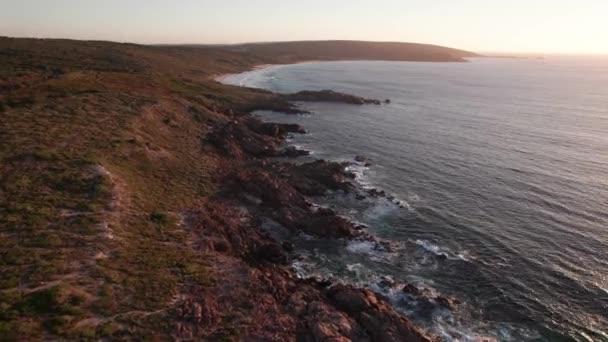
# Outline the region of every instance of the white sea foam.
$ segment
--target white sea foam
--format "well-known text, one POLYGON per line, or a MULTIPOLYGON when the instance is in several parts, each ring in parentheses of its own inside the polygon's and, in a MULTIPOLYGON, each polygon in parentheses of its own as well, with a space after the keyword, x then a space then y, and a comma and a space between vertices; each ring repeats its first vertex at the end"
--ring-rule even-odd
POLYGON ((423 248, 428 251, 438 255, 442 253, 439 246, 436 245, 427 240, 423 240, 417 239, 415 242, 415 243, 423 248))
MULTIPOLYGON (((361 163, 355 163, 346 167, 346 171, 352 172, 355 177, 355 181, 365 190, 370 190, 375 189, 379 191, 383 191, 382 189, 378 189, 372 180, 374 173, 374 171, 361 163)), ((404 208, 411 212, 415 210, 410 204, 410 202, 414 202, 419 200, 419 198, 415 193, 411 200, 405 200, 394 194, 387 193, 384 201, 381 198, 379 202, 382 206, 386 202, 392 204, 387 209, 394 209, 394 207, 404 208)), ((383 215, 383 212, 379 213, 383 215)))
MULTIPOLYGON (((367 174, 369 172, 370 168, 363 165, 357 164, 352 164, 346 167, 346 171, 353 173, 355 177, 355 181, 361 185, 365 189, 372 189, 372 184, 367 174)), ((348 162, 348 159, 343 161, 348 162)))
POLYGON ((468 251, 465 250, 463 251, 454 252, 450 249, 445 247, 441 247, 427 240, 418 239, 413 242, 422 248, 426 251, 438 256, 443 256, 451 260, 457 260, 470 261, 471 257, 468 251))
POLYGON ((353 253, 359 253, 370 254, 375 253, 375 242, 367 241, 353 241, 349 242, 346 248, 349 251, 353 253))
MULTIPOLYGON (((552 221, 547 225, 543 225, 539 218, 539 216, 542 220, 543 216, 535 215, 520 215, 523 213, 528 214, 535 209, 534 206, 527 205, 528 203, 524 200, 520 208, 516 205, 503 209, 498 207, 493 209, 492 203, 487 202, 488 210, 479 210, 479 201, 468 201, 469 197, 461 197, 462 194, 456 191, 449 190, 457 190, 451 185, 456 185, 461 186, 467 190, 463 195, 471 196, 480 193, 486 194, 490 191, 500 195, 503 188, 509 190, 511 185, 509 180, 514 175, 510 172, 505 174, 510 178, 503 178, 493 172, 498 172, 495 163, 489 163, 487 166, 482 163, 472 163, 466 170, 461 168, 463 165, 459 162, 467 160, 461 160, 463 155, 466 156, 469 152, 473 150, 481 156, 493 157, 496 151, 501 152, 500 155, 505 163, 512 162, 516 162, 523 163, 522 170, 528 166, 530 170, 543 170, 544 165, 549 165, 549 171, 562 176, 565 174, 569 176, 575 174, 570 172, 568 168, 561 169, 559 163, 555 164, 553 159, 548 160, 549 164, 543 164, 543 156, 553 156, 555 155, 545 153, 544 146, 553 146, 555 142, 566 142, 569 144, 559 144, 562 149, 567 150, 571 147, 575 148, 578 147, 575 152, 579 153, 584 152, 589 152, 589 155, 602 155, 594 152, 601 150, 602 144, 598 143, 596 147, 590 146, 586 143, 595 136, 597 125, 594 124, 587 128, 586 122, 581 121, 582 115, 588 112, 595 116, 602 114, 594 110, 603 106, 596 106, 599 102, 590 103, 589 101, 600 98, 594 97, 594 99, 584 98, 580 105, 575 103, 576 106, 569 107, 570 103, 565 103, 563 108, 567 113, 567 108, 584 108, 587 110, 579 111, 581 115, 576 116, 568 115, 562 115, 554 110, 550 112, 555 115, 557 120, 555 123, 569 122, 573 120, 582 124, 575 127, 585 134, 585 129, 592 129, 587 131, 588 135, 581 134, 583 144, 576 147, 577 140, 572 137, 570 126, 566 124, 559 127, 565 127, 564 131, 566 134, 560 134, 559 130, 553 130, 546 135, 538 129, 538 125, 516 125, 520 130, 516 132, 518 137, 525 140, 522 144, 515 146, 510 145, 506 147, 502 143, 501 139, 496 139, 496 123, 500 123, 501 118, 509 117, 509 123, 525 123, 530 121, 530 117, 536 120, 545 120, 547 116, 545 112, 538 112, 535 110, 544 104, 537 101, 527 104, 521 101, 517 104, 526 107, 531 110, 519 111, 522 113, 509 113, 513 108, 512 103, 502 103, 496 101, 497 97, 491 96, 485 97, 473 105, 478 106, 486 106, 495 110, 489 112, 489 116, 480 117, 476 110, 470 110, 470 102, 462 101, 460 96, 453 97, 449 96, 445 97, 446 106, 443 107, 450 109, 450 113, 457 113, 462 115, 450 115, 448 120, 447 112, 437 111, 429 111, 436 99, 437 90, 442 91, 447 90, 450 95, 450 88, 446 88, 442 86, 451 87, 453 86, 452 80, 456 80, 460 78, 461 67, 466 68, 468 72, 477 65, 482 66, 484 70, 489 72, 477 73, 483 77, 483 82, 478 82, 481 80, 477 78, 473 84, 466 84, 458 83, 459 89, 467 92, 471 91, 473 95, 478 94, 480 85, 484 85, 484 91, 488 91, 488 94, 493 94, 494 90, 486 86, 490 84, 500 91, 504 89, 508 89, 510 94, 512 93, 519 96, 524 99, 528 97, 537 99, 541 97, 529 96, 536 91, 533 87, 525 87, 524 93, 520 93, 521 89, 517 85, 521 83, 522 78, 533 81, 528 83, 534 85, 541 85, 535 82, 543 78, 543 73, 537 74, 536 65, 534 66, 535 70, 522 70, 526 73, 521 73, 516 77, 512 77, 502 72, 499 74, 500 78, 493 77, 491 68, 485 68, 491 66, 483 63, 468 63, 462 66, 455 65, 448 70, 442 70, 446 72, 436 73, 434 64, 430 70, 423 64, 411 66, 417 72, 428 72, 429 78, 423 77, 416 80, 409 79, 405 84, 400 84, 394 79, 396 85, 386 88, 387 96, 393 97, 393 105, 385 107, 381 107, 381 110, 389 110, 407 103, 409 109, 395 111, 395 114, 403 114, 394 116, 400 120, 389 121, 387 116, 387 125, 383 125, 379 120, 376 125, 374 121, 370 121, 374 124, 372 128, 380 127, 384 130, 378 130, 378 132, 384 134, 385 137, 391 137, 391 143, 395 142, 394 146, 403 150, 407 150, 407 154, 401 153, 396 153, 400 151, 392 151, 393 144, 388 145, 368 146, 370 145, 366 140, 361 141, 357 139, 358 132, 354 132, 352 141, 353 145, 349 147, 346 151, 338 146, 327 146, 327 141, 323 141, 323 134, 319 134, 319 137, 312 138, 307 136, 303 141, 312 141, 313 146, 317 146, 321 149, 325 149, 324 153, 319 153, 316 155, 329 158, 339 153, 349 153, 352 158, 354 148, 362 153, 371 154, 375 151, 377 153, 387 154, 387 156, 391 158, 389 164, 385 165, 385 170, 382 169, 382 165, 377 165, 367 168, 362 165, 353 166, 352 169, 356 176, 356 181, 365 188, 369 189, 373 187, 383 187, 398 192, 400 198, 396 198, 393 204, 382 198, 369 198, 361 202, 357 207, 358 208, 371 205, 372 208, 363 213, 366 221, 372 216, 389 214, 391 216, 381 217, 373 222, 387 223, 392 225, 395 221, 392 218, 400 219, 402 215, 407 213, 396 208, 401 205, 412 211, 421 207, 419 203, 421 201, 420 196, 408 192, 410 187, 419 189, 426 188, 426 190, 419 190, 424 197, 425 205, 438 205, 437 199, 441 200, 446 199, 441 204, 446 204, 443 208, 454 210, 455 215, 446 216, 446 221, 449 219, 454 219, 456 223, 464 227, 472 220, 472 215, 466 215, 473 210, 475 215, 481 215, 474 219, 479 222, 479 231, 492 232, 495 227, 500 226, 506 229, 501 229, 501 233, 508 237, 515 237, 515 235, 507 235, 514 233, 522 233, 523 237, 532 238, 537 236, 544 237, 543 234, 552 231, 555 225, 552 221), (426 93, 430 94, 428 97, 420 96, 411 97, 411 89, 433 90, 426 93), (469 178, 474 181, 467 184, 468 177, 460 177, 463 176, 468 176, 467 171, 470 171, 471 167, 478 168, 480 172, 475 173, 475 177, 469 178), (383 178, 373 176, 373 172, 381 173, 385 176, 391 176, 391 180, 390 185, 383 181, 383 178), (427 128, 438 129, 432 132, 448 132, 448 135, 444 134, 438 135, 428 134, 427 128), (534 129, 527 135, 520 135, 521 128, 525 131, 527 127, 534 129), (480 190, 476 185, 486 185, 485 181, 490 181, 491 186, 480 190), (509 224, 511 216, 518 217, 516 225, 509 224), (476 127, 481 129, 476 130, 477 135, 469 135, 469 129, 475 129, 476 127), (398 144, 401 137, 406 138, 409 144, 398 144), (493 185, 497 184, 495 175, 499 177, 498 180, 502 180, 505 182, 499 182, 500 187, 494 187, 493 185), (399 96, 399 92, 403 92, 408 96, 407 100, 399 96), (523 235, 529 231, 535 231, 539 234, 529 235, 523 235), (520 222, 525 230, 523 231, 516 230, 520 222), (461 130, 453 130, 454 125, 457 125, 464 128, 461 130), (469 143, 474 143, 473 149, 467 148, 469 143), (488 146, 484 146, 478 142, 488 142, 488 146), (533 218, 534 224, 531 225, 528 217, 533 218), (391 168, 394 166, 402 166, 403 168, 397 169, 391 168), (401 181, 396 177, 409 177, 401 181), (532 137, 534 141, 530 141, 526 140, 527 137, 532 137), (492 125, 487 130, 486 122, 492 125), (511 215, 500 215, 507 212, 512 213, 511 215), (489 118, 497 118, 497 120, 486 120, 489 118), (387 93, 394 89, 396 93, 387 93), (451 73, 452 68, 458 73, 451 73), (427 82, 430 80, 434 80, 439 82, 427 82), (501 88, 505 85, 509 86, 509 88, 501 88), (399 157, 407 157, 407 159, 399 159, 399 157), (431 87, 425 87, 429 84, 434 85, 431 87), (549 144, 543 144, 544 139, 549 144), (535 146, 543 147, 537 150, 535 146), (451 138, 465 138, 456 140, 451 138), (539 158, 532 158, 537 154, 539 158), (495 81, 501 81, 498 83, 492 83, 495 81), (407 145, 407 149, 401 147, 407 145), (486 154, 486 150, 492 154, 486 154), (416 186, 410 186, 416 182, 416 186), (436 198, 436 194, 442 196, 436 198), (446 80, 450 80, 450 82, 443 82, 446 80), (509 83, 512 79, 513 85, 509 83), (368 147, 374 149, 367 150, 368 147), (450 208, 450 204, 455 204, 450 208), (415 102, 412 107, 412 101, 415 102), (542 116, 536 115, 541 113, 542 116), (493 176, 490 178, 485 176, 493 176), (541 222, 539 225, 535 223, 541 222), (491 210, 496 208, 496 211, 491 210), (489 215, 484 217, 487 213, 489 215), (533 105, 533 109, 530 105, 533 105), (419 162, 424 164, 418 164, 419 162), (534 144, 529 143, 534 142, 534 144)), ((406 277, 410 282, 410 277, 420 276, 421 274, 431 278, 429 282, 433 279, 437 279, 436 284, 445 284, 446 280, 443 275, 439 275, 434 271, 429 272, 429 267, 436 267, 440 268, 444 266, 452 267, 453 266, 458 267, 455 263, 460 263, 459 261, 453 262, 450 260, 474 260, 475 254, 469 255, 468 251, 458 246, 456 241, 462 241, 465 239, 469 239, 466 244, 467 248, 471 248, 471 251, 476 251, 481 242, 482 246, 486 246, 485 241, 481 240, 477 241, 476 238, 488 238, 482 234, 469 234, 472 230, 464 228, 454 232, 450 231, 454 237, 453 241, 440 237, 447 231, 443 229, 442 220, 435 220, 434 215, 426 216, 422 211, 421 221, 415 221, 416 224, 412 224, 412 229, 417 229, 418 223, 431 222, 429 225, 433 224, 433 231, 438 231, 437 241, 433 239, 425 240, 422 238, 416 244, 415 239, 420 236, 413 237, 413 240, 407 241, 403 245, 407 247, 407 251, 415 255, 404 254, 399 255, 399 264, 392 264, 386 268, 388 272, 398 277, 406 277), (441 262, 442 257, 436 257, 444 255, 449 259, 447 264, 441 262), (445 241, 446 245, 442 245, 445 241), (424 259, 428 263, 426 265, 424 259)), ((454 313, 463 321, 455 324, 447 317, 440 312, 434 316, 436 322, 422 322, 431 330, 443 331, 442 335, 449 341, 472 341, 479 340, 481 336, 490 335, 495 335, 501 340, 533 340, 535 337, 528 337, 512 326, 498 324, 494 322, 487 323, 473 322, 477 318, 483 320, 483 317, 476 316, 474 317, 460 316, 460 314, 454 313)), ((364 269, 359 269, 359 271, 372 272, 384 268, 371 266, 367 261, 372 258, 383 257, 383 253, 372 249, 370 245, 360 244, 362 245, 347 245, 345 250, 337 255, 333 255, 326 263, 319 261, 315 258, 315 263, 309 264, 313 269, 321 271, 324 267, 334 270, 340 268, 335 272, 348 273, 345 269, 345 264, 361 262, 365 265, 364 269)), ((526 322, 533 322, 535 325, 548 323, 543 321, 543 317, 556 317, 561 321, 566 322, 564 330, 574 327, 583 327, 587 328, 588 322, 592 321, 595 316, 587 316, 587 310, 580 310, 577 314, 577 319, 573 320, 572 324, 569 323, 567 318, 572 317, 568 311, 564 317, 557 311, 551 311, 551 315, 543 315, 543 312, 539 312, 537 316, 529 317, 521 323, 524 326, 529 324, 526 322), (578 319, 579 315, 581 319, 578 319)), ((507 273, 509 268, 513 263, 513 258, 508 254, 503 254, 513 250, 510 248, 511 239, 505 239, 500 243, 505 245, 505 249, 498 248, 490 251, 493 254, 491 258, 488 258, 487 262, 476 266, 487 268, 490 270, 499 270, 504 269, 507 273)), ((516 256, 518 258, 539 258, 548 262, 552 261, 552 251, 550 247, 547 254, 542 248, 532 248, 519 250, 516 256)), ((584 272, 586 266, 590 267, 598 272, 602 272, 602 268, 606 264, 601 260, 594 260, 596 256, 589 256, 580 253, 581 258, 582 262, 576 263, 582 265, 579 271, 584 272), (587 262, 592 259, 594 262, 587 262)), ((467 293, 470 295, 477 295, 477 293, 470 293, 469 282, 477 280, 484 286, 485 277, 478 279, 466 279, 464 282, 454 279, 452 290, 457 293, 467 293)), ((490 316, 501 314, 500 307, 492 306, 489 307, 485 305, 486 298, 480 292, 478 306, 473 310, 479 310, 479 312, 487 312, 490 316)), ((535 284, 544 278, 534 278, 537 276, 532 272, 527 273, 523 263, 521 267, 516 269, 517 273, 526 275, 526 277, 522 277, 521 282, 526 285, 535 284), (525 280, 529 279, 530 283, 525 280)), ((575 182, 577 190, 570 186, 565 186, 561 188, 574 199, 578 190, 585 197, 585 193, 593 193, 588 190, 585 185, 586 182, 575 182)), ((249 82, 253 82, 263 86, 274 85, 281 85, 273 78, 277 75, 273 73, 275 75, 267 76, 267 81, 264 80, 262 75, 260 75, 260 82, 255 81, 258 76, 253 75, 249 75, 250 79, 246 79, 244 83, 249 82)), ((337 80, 332 77, 333 73, 328 73, 324 71, 316 76, 323 76, 321 77, 315 77, 315 84, 321 84, 318 82, 326 81, 328 87, 334 85, 337 80), (325 78, 327 75, 329 79, 325 78)), ((563 294, 559 287, 547 292, 557 294, 556 299, 568 300, 570 291, 566 288, 563 294)), ((593 291, 588 291, 592 294, 608 294, 608 286, 603 282, 597 284, 593 291)), ((513 179, 522 184, 529 179, 533 185, 539 178, 527 178, 527 173, 519 173, 513 179)), ((580 243, 590 250, 596 247, 600 252, 605 245, 597 242, 595 238, 589 243, 580 243)), ((555 90, 552 86, 554 84, 559 85, 564 82, 552 82, 548 84, 537 89, 543 92, 543 96, 555 90)), ((286 77, 285 83, 291 87, 306 86, 310 86, 310 83, 306 83, 306 79, 302 82, 293 82, 290 77, 286 77)), ((588 220, 585 226, 589 225, 589 232, 595 229, 601 232, 601 220, 595 220, 597 222, 592 222, 593 220, 588 220)), ((368 84, 367 82, 374 80, 374 75, 382 74, 375 72, 366 76, 363 83, 352 83, 358 86, 364 86, 368 84)), ((555 109, 555 99, 550 96, 544 96, 542 101, 546 100, 548 109, 555 109)), ((318 106, 311 106, 324 114, 321 119, 331 117, 325 107, 320 105, 318 106)), ((584 205, 584 210, 588 209, 597 210, 592 206, 596 203, 590 197, 588 201, 581 201, 584 205)), ((577 162, 571 164, 580 167, 589 167, 589 170, 596 165, 587 165, 583 162, 587 159, 582 158, 580 162, 577 158, 577 162)), ((559 70, 550 68, 545 71, 549 73, 551 77, 559 76, 559 70)), ((551 297, 545 298, 533 298, 536 300, 541 300, 549 305, 553 302, 551 297)), ((389 234, 383 236, 391 236, 390 228, 394 228, 396 231, 401 227, 390 227, 384 226, 379 228, 387 228, 384 232, 389 234)), ((375 133, 366 126, 360 126, 344 125, 345 128, 350 129, 357 127, 367 128, 371 133, 375 133)), ((520 191, 517 193, 522 193, 522 198, 526 198, 526 192, 522 187, 512 188, 520 191)), ((556 186, 555 191, 561 189, 557 187, 563 178, 559 178, 557 181, 551 184, 556 186)), ((505 291, 505 300, 510 300, 512 295, 509 291, 505 291)), ((334 127, 342 127, 339 125, 326 125, 323 129, 328 127, 332 130, 337 129, 334 127)), ((357 116, 347 115, 348 124, 357 116)), ((374 136, 366 132, 360 137, 364 139, 368 136, 374 136)), ((394 292, 395 300, 403 294, 394 292)), ((542 175, 549 180, 551 172, 542 175)), ((379 84, 386 81, 383 79, 375 79, 379 84)), ((537 242, 542 246, 542 239, 538 240, 534 240, 531 242, 537 242)), ((374 143, 382 143, 381 139, 374 139, 374 143)), ((597 158, 593 158, 593 164, 598 165, 597 158)), ((402 239, 402 234, 394 234, 397 238, 402 239)), ((500 279, 489 279, 493 282, 500 282, 500 279)), ((568 203, 568 196, 565 196, 563 202, 568 203)), ((584 82, 579 84, 581 86, 588 82, 586 77, 584 82)), ((510 133, 501 131, 508 138, 510 133)), ((576 293, 576 295, 584 296, 587 293, 576 293)), ((302 141, 297 137, 293 140, 296 142, 302 141)), ((504 61, 496 62, 492 61, 492 63, 500 64, 504 61)), ((600 94, 596 92, 592 92, 594 96, 600 94)), ((553 190, 546 187, 541 190, 553 190)), ((552 213, 558 217, 560 209, 557 213, 552 213)), ((558 334, 562 329, 555 329, 558 334)), ((556 197, 558 201, 562 202, 560 197, 556 197)), ((571 240, 577 243, 578 239, 571 239, 571 240)), ((375 110, 375 107, 370 107, 369 110, 375 110)), ((346 73, 340 72, 340 77, 346 73)), ((342 123, 338 121, 333 121, 334 117, 331 122, 342 123)), ((314 241, 307 244, 314 245, 314 241)), ((567 166, 572 163, 563 163, 567 166)), ((504 204, 502 201, 495 204, 504 204)), ((418 219, 412 216, 407 218, 418 219)), ((567 217, 567 221, 570 222, 570 217, 567 217)), ((397 76, 408 75, 404 73, 397 76)), ((509 60, 504 63, 512 63, 509 60)), ((349 84, 345 82, 345 86, 349 86, 349 84)), ((504 193, 507 195, 513 195, 510 193, 504 193)), ((530 193, 536 194, 535 190, 530 193)), ((511 64, 508 69, 511 71, 511 64)), ((476 160, 483 160, 480 157, 476 160)), ((578 250, 571 254, 578 253, 578 250)), ((528 305, 525 302, 521 305, 528 305)), ((513 65, 513 70, 520 68, 515 68, 513 65)), ((563 182, 570 184, 573 182, 563 182)), ((348 201, 353 200, 348 197, 348 201)), ((598 204, 597 208, 602 208, 598 204)), ((570 239, 565 239, 567 243, 570 239)), ((575 264, 577 259, 573 259, 575 264)), ((516 238, 511 240, 518 241, 516 238)), ((602 169, 593 169, 597 171, 602 169)), ((355 217, 360 215, 351 215, 355 217)), ((552 236, 546 236, 547 239, 552 236)), ((523 64, 517 62, 518 65, 523 64)), ((408 231, 406 228, 402 230, 408 231)), ((477 228, 473 231, 477 232, 477 228)), ((482 249, 479 253, 483 253, 482 249)), ((321 70, 326 70, 322 67, 321 70)), ((501 134, 500 137, 505 137, 501 134)), ((601 175, 601 172, 596 173, 601 175)), ((548 208, 549 213, 551 208, 548 208)), ((573 79, 572 81, 578 82, 573 79)), ((290 76, 294 75, 286 74, 290 76)))
POLYGON ((294 261, 291 266, 295 272, 297 277, 300 278, 307 278, 311 276, 312 272, 310 271, 311 265, 312 264, 301 261, 294 261))

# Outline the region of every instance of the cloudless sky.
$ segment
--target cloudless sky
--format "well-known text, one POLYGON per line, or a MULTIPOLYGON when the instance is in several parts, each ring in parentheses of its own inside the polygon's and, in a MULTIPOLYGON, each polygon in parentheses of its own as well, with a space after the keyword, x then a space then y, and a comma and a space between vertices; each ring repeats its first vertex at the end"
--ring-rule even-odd
POLYGON ((481 52, 527 52, 608 54, 608 0, 355 0, 172 0, 0 0, 0 36, 89 39, 144 43, 229 43, 266 41, 344 39, 415 42, 437 44, 481 52))

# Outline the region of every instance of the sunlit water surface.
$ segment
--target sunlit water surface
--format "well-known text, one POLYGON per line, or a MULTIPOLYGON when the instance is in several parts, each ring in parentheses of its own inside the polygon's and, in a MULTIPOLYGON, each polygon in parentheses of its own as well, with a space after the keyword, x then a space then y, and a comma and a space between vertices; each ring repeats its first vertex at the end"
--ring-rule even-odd
POLYGON ((542 340, 608 341, 608 60, 552 58, 544 60, 475 59, 468 63, 340 62, 275 66, 227 78, 225 82, 288 92, 310 89, 329 89, 392 101, 386 106, 355 106, 320 103, 302 105, 314 114, 299 117, 275 113, 257 113, 267 120, 302 124, 311 134, 293 137, 291 143, 313 151, 316 158, 351 161, 356 154, 370 158, 372 167, 354 166, 361 186, 385 189, 396 200, 370 199, 362 201, 339 194, 318 204, 331 206, 355 220, 365 223, 373 234, 392 243, 391 251, 378 250, 365 243, 351 243, 337 248, 335 243, 305 237, 295 241, 306 258, 295 265, 302 274, 330 274, 362 286, 370 286, 388 295, 397 307, 425 327, 449 340, 469 341, 481 336, 491 336, 503 341, 542 340), (454 312, 437 308, 431 313, 422 314, 418 306, 401 293, 381 288, 377 281, 388 275, 396 281, 413 283, 456 298, 464 303, 454 312))

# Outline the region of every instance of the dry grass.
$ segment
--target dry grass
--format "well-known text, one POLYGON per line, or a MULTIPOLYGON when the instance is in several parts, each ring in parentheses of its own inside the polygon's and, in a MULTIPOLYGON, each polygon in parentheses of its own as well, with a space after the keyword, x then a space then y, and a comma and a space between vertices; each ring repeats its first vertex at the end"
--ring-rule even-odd
MULTIPOLYGON (((163 314, 184 286, 204 286, 213 282, 207 273, 206 257, 186 248, 186 234, 181 218, 182 213, 216 190, 214 178, 220 160, 203 141, 211 125, 227 119, 227 112, 247 109, 260 98, 272 98, 268 92, 221 85, 211 80, 210 76, 222 73, 243 71, 257 64, 296 61, 313 57, 328 59, 346 59, 334 50, 330 56, 322 56, 318 45, 288 45, 225 47, 156 47, 114 43, 59 40, 14 39, 0 37, 0 275, 0 340, 27 340, 43 338, 96 339, 107 337, 122 338, 158 337, 167 332, 163 314)), ((390 58, 414 58, 404 50, 390 58)))
MULTIPOLYGON (((202 86, 183 80, 169 68, 157 72, 139 58, 153 48, 101 43, 22 41, 1 41, 2 78, 0 134, 0 254, 0 339, 29 339, 53 336, 68 338, 96 338, 124 332, 135 320, 142 330, 156 331, 159 327, 152 318, 167 306, 186 282, 206 283, 205 259, 182 248, 185 241, 183 228, 179 225, 181 211, 193 206, 196 201, 214 191, 213 172, 217 162, 213 154, 204 152, 203 138, 209 126, 224 116, 209 109, 222 106, 217 100, 198 91, 202 86)), ((158 59, 153 50, 150 60, 158 59)))

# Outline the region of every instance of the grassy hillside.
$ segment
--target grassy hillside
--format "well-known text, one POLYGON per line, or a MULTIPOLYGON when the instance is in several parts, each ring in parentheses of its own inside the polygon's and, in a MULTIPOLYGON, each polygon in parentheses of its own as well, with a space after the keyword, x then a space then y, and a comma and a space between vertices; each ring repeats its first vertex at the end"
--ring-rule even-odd
POLYGON ((395 43, 329 42, 281 43, 214 47, 145 46, 102 42, 0 38, 0 275, 0 340, 59 337, 88 339, 112 336, 121 326, 140 337, 154 334, 166 325, 163 314, 185 286, 211 284, 215 281, 208 271, 209 262, 205 255, 185 247, 187 234, 183 228, 183 213, 216 192, 222 159, 205 141, 205 136, 214 125, 230 119, 228 114, 269 95, 265 92, 222 85, 211 80, 210 76, 222 73, 243 71, 257 64, 292 62, 311 59, 457 60, 471 53, 437 47, 395 43))
POLYGON ((478 55, 470 52, 433 45, 409 43, 389 42, 343 41, 305 41, 303 42, 287 42, 252 44, 248 44, 230 47, 228 51, 238 51, 262 58, 272 56, 279 62, 288 63, 301 60, 377 60, 400 61, 427 61, 448 62, 461 61, 466 57, 473 57, 478 55))
MULTIPOLYGON (((179 286, 193 277, 205 282, 204 259, 183 249, 183 232, 179 230, 180 212, 214 191, 213 173, 218 164, 212 153, 205 153, 201 140, 210 126, 225 117, 218 109, 252 95, 248 92, 222 86, 207 80, 210 74, 234 69, 213 62, 225 54, 217 51, 214 56, 186 54, 182 51, 113 43, 0 39, 0 251, 0 339, 26 339, 53 335, 67 337, 90 337, 111 332, 115 321, 133 319, 139 322, 170 302, 179 286)), ((249 66, 245 60, 239 69, 249 66)))

